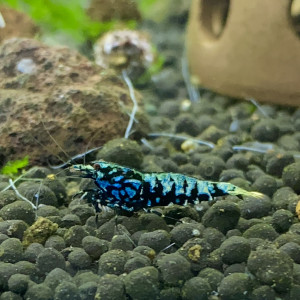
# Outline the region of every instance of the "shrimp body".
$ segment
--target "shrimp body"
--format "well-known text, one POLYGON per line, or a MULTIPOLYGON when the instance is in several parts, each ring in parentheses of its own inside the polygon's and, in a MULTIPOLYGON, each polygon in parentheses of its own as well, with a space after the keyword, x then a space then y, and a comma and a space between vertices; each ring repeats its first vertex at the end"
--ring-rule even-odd
POLYGON ((178 205, 197 204, 201 201, 210 201, 219 196, 230 195, 235 195, 261 197, 262 193, 250 192, 240 188, 232 184, 224 182, 219 182, 203 181, 196 178, 177 173, 143 173, 136 170, 113 163, 102 161, 96 161, 93 166, 78 165, 74 165, 73 169, 80 172, 81 177, 93 179, 97 187, 92 194, 92 202, 98 212, 100 206, 106 206, 112 208, 119 208, 128 211, 136 211, 149 208, 156 206, 166 206, 173 203, 178 205))

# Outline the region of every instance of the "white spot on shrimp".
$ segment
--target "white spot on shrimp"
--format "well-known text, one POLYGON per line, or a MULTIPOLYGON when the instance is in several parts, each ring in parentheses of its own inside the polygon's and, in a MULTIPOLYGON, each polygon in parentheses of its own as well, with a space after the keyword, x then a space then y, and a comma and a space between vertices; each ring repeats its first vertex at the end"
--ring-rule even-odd
POLYGON ((17 63, 16 68, 19 72, 26 74, 31 74, 35 73, 36 69, 36 65, 31 58, 23 58, 17 63))

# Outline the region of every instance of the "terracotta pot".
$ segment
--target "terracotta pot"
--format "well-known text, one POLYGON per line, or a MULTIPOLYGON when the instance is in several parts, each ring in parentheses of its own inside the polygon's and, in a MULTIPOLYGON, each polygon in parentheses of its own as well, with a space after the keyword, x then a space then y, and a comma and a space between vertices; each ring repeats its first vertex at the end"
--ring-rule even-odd
POLYGON ((260 101, 271 102, 279 104, 300 105, 300 38, 297 32, 297 17, 292 15, 297 13, 296 1, 253 0, 249 1, 233 0, 193 0, 190 13, 187 36, 187 50, 191 74, 197 76, 201 86, 238 98, 253 98, 260 101))

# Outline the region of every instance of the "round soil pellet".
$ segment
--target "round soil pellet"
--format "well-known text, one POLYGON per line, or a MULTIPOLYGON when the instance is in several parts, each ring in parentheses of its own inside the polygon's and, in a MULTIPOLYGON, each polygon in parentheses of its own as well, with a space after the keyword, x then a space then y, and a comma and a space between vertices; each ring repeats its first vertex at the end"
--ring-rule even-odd
POLYGON ((169 233, 164 230, 156 230, 152 232, 143 233, 140 237, 138 244, 140 246, 147 246, 153 249, 158 253, 159 252, 171 244, 170 243, 171 239, 169 233))
POLYGON ((89 235, 89 234, 82 226, 76 225, 68 229, 64 236, 65 242, 67 246, 80 247, 81 247, 83 238, 89 235))
POLYGON ((234 273, 230 275, 229 275, 222 280, 218 289, 221 300, 244 300, 249 299, 248 296, 251 292, 252 290, 252 286, 250 277, 246 274, 240 273, 234 273))
POLYGON ((71 275, 64 270, 60 268, 55 268, 47 274, 45 279, 44 282, 45 284, 51 288, 51 290, 55 290, 56 287, 63 281, 68 281, 72 282, 72 278, 71 275))
POLYGON ((204 179, 217 181, 218 180, 221 173, 225 168, 225 164, 223 160, 221 158, 213 156, 207 155, 200 163, 198 169, 199 169, 199 173, 204 179))
POLYGON ((255 275, 257 279, 261 284, 265 284, 273 287, 276 291, 281 292, 286 292, 291 286, 293 279, 293 260, 285 253, 275 249, 258 249, 252 252, 251 253, 248 259, 247 266, 250 272, 255 275))
POLYGON ((14 238, 10 238, 2 242, 2 244, 0 246, 0 261, 6 262, 13 263, 17 262, 21 260, 23 255, 23 248, 22 244, 19 239, 14 238))
POLYGON ((220 247, 221 251, 221 255, 223 263, 228 264, 232 264, 239 263, 247 261, 249 255, 251 250, 250 248, 250 244, 247 239, 237 236, 233 236, 224 241, 220 247))
POLYGON ((266 196, 262 198, 247 197, 242 201, 239 202, 239 206, 241 211, 241 216, 246 219, 257 218, 261 218, 265 216, 269 215, 272 209, 272 204, 270 199, 266 196))
POLYGON ((161 273, 162 279, 166 285, 173 286, 180 286, 188 279, 192 277, 192 274, 190 270, 190 264, 184 257, 179 254, 175 253, 171 254, 169 254, 165 255, 158 259, 157 263, 158 269, 159 269, 161 273))
POLYGON ((108 274, 106 274, 100 278, 98 286, 95 297, 95 300, 124 300, 126 299, 125 294, 125 290, 123 280, 120 280, 119 276, 108 274))
POLYGON ((277 140, 279 136, 279 128, 275 121, 270 119, 265 119, 267 120, 262 120, 260 121, 252 127, 251 133, 254 140, 257 140, 261 142, 273 142, 277 140))
POLYGON ((65 260, 62 254, 56 250, 52 248, 46 248, 38 255, 37 260, 37 267, 41 273, 45 274, 56 268, 66 269, 65 268, 65 260))
POLYGON ((74 283, 66 281, 62 281, 56 288, 54 294, 54 299, 57 300, 80 300, 79 293, 78 289, 74 283))
POLYGON ((126 292, 132 299, 157 299, 160 293, 159 288, 159 274, 157 269, 151 266, 135 270, 128 274, 124 279, 125 286, 126 292))
POLYGON ((299 264, 300 262, 300 245, 294 242, 289 242, 280 247, 279 250, 284 252, 286 253, 293 259, 295 263, 299 264))
POLYGON ((269 196, 272 197, 272 196, 277 189, 277 183, 274 177, 273 177, 269 175, 263 175, 258 178, 255 181, 252 186, 253 190, 260 192, 269 196))
POLYGON ((244 232, 243 237, 248 238, 246 239, 253 238, 259 238, 271 241, 275 240, 278 236, 278 234, 272 226, 268 224, 257 224, 252 226, 244 232))
POLYGON ((251 300, 275 300, 276 298, 275 292, 274 291, 271 287, 266 285, 263 285, 257 288, 252 291, 251 300))
POLYGON ((95 298, 96 293, 98 285, 94 282, 88 282, 83 284, 78 287, 79 296, 81 300, 94 300, 95 298))
POLYGON ((220 284, 220 283, 224 277, 224 275, 219 271, 215 269, 211 268, 205 268, 199 272, 198 276, 207 280, 210 285, 212 289, 212 291, 217 292, 218 288, 218 287, 220 284))
POLYGON ((8 281, 8 287, 10 291, 15 293, 18 294, 23 295, 27 290, 29 283, 30 280, 28 275, 20 274, 15 274, 11 276, 8 281))
POLYGON ((126 253, 122 250, 114 249, 116 250, 111 250, 103 254, 102 255, 99 260, 99 265, 98 274, 102 276, 106 274, 110 274, 119 275, 123 273, 125 264, 128 258, 126 253))
POLYGON ((206 279, 198 277, 194 277, 185 282, 185 283, 182 289, 182 299, 185 300, 208 300, 209 298, 209 294, 211 293, 212 289, 210 285, 206 279))
POLYGON ((68 260, 73 268, 77 270, 87 269, 90 265, 91 265, 92 261, 91 257, 83 250, 85 249, 77 248, 73 248, 72 252, 68 255, 68 260))
POLYGON ((272 225, 274 228, 278 233, 282 233, 288 231, 293 222, 293 215, 290 211, 282 209, 278 210, 272 215, 272 225))
POLYGON ((48 286, 43 283, 39 284, 35 284, 30 286, 27 291, 25 295, 25 299, 31 299, 48 300, 52 300, 54 295, 54 291, 51 290, 48 286))
POLYGON ((284 185, 291 187, 296 193, 299 193, 300 191, 300 162, 295 162, 297 163, 293 163, 284 168, 282 176, 283 181, 284 185))
POLYGON ((88 255, 94 260, 98 259, 102 254, 108 251, 109 246, 109 242, 105 240, 102 240, 96 237, 91 236, 87 236, 83 238, 82 243, 83 248, 88 255))
POLYGON ((182 246, 188 239, 195 237, 199 237, 202 233, 204 228, 203 225, 199 224, 189 223, 181 223, 173 229, 170 233, 172 242, 175 242, 178 247, 182 246))

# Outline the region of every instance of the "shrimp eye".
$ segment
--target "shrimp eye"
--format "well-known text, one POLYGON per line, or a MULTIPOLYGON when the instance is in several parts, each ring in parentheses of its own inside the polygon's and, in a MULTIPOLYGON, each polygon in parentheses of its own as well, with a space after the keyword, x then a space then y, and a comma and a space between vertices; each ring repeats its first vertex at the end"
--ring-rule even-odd
POLYGON ((100 165, 98 164, 94 164, 93 167, 95 170, 100 170, 100 165))

